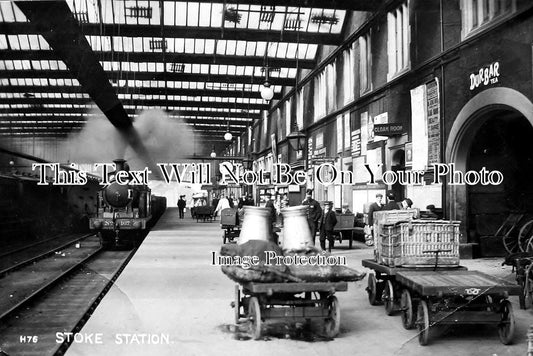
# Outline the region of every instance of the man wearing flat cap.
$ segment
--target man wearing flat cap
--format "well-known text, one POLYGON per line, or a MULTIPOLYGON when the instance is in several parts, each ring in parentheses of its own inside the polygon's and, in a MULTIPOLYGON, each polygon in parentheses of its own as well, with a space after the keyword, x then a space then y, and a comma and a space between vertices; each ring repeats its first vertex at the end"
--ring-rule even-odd
POLYGON ((322 250, 326 250, 326 238, 329 242, 329 246, 328 251, 331 252, 331 250, 334 246, 334 236, 333 231, 337 221, 335 212, 333 210, 333 204, 331 201, 327 201, 324 207, 324 211, 322 215, 320 227, 320 243, 322 250))
POLYGON ((312 239, 315 244, 315 239, 316 233, 318 229, 318 225, 321 219, 322 215, 322 210, 318 202, 312 198, 312 193, 313 193, 312 189, 307 189, 306 193, 306 197, 301 204, 308 206, 307 217, 308 223, 310 228, 312 239))

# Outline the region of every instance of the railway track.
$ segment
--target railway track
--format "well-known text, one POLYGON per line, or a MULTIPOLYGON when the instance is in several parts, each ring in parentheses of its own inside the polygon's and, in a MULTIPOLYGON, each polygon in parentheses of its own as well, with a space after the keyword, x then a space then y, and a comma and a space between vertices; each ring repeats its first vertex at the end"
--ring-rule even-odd
POLYGON ((57 236, 56 237, 44 240, 12 250, 0 254, 0 277, 29 264, 33 263, 54 253, 59 250, 63 249, 82 240, 94 235, 94 233, 84 234, 80 233, 78 234, 72 234, 57 236))
POLYGON ((136 251, 101 251, 99 239, 94 235, 81 240, 80 247, 72 245, 62 250, 60 254, 54 254, 11 271, 0 279, 0 350, 9 355, 62 355, 74 339, 56 336, 66 333, 75 333, 80 330, 127 263, 136 251))

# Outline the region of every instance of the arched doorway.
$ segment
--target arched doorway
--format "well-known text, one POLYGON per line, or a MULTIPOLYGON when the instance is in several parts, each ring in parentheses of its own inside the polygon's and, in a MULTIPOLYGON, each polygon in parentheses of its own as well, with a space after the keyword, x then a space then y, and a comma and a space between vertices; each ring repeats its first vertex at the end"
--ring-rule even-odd
POLYGON ((479 94, 468 102, 458 116, 452 127, 446 149, 447 163, 455 163, 455 169, 464 172, 471 170, 478 171, 484 167, 488 170, 497 170, 503 173, 504 179, 503 183, 497 186, 479 184, 474 186, 462 185, 445 185, 447 200, 446 205, 449 218, 462 221, 463 237, 462 243, 479 244, 480 255, 497 255, 503 252, 501 242, 490 238, 510 212, 518 210, 533 213, 533 203, 529 197, 533 196, 533 189, 530 183, 533 179, 533 150, 530 143, 533 139, 533 106, 527 98, 518 92, 507 88, 493 88, 479 94))
MULTIPOLYGON (((405 172, 405 152, 403 149, 399 149, 394 151, 392 155, 391 166, 391 170, 395 172, 405 172)), ((406 188, 405 184, 401 184, 399 180, 393 185, 391 189, 394 193, 396 201, 401 201, 406 198, 405 190, 406 188)))

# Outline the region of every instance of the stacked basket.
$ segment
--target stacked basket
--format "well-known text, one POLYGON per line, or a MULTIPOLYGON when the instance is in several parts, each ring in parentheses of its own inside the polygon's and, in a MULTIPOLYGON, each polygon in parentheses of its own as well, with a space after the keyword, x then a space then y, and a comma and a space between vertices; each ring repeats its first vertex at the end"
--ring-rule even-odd
POLYGON ((383 234, 389 235, 394 233, 388 225, 394 224, 400 222, 407 222, 418 217, 419 215, 419 209, 406 209, 404 210, 398 210, 380 211, 374 212, 374 223, 373 227, 374 233, 374 239, 375 253, 376 261, 380 262, 380 252, 382 248, 380 247, 381 240, 380 236, 383 234))
POLYGON ((434 220, 413 220, 409 222, 401 222, 393 224, 386 224, 382 226, 378 239, 379 241, 376 254, 377 262, 385 264, 392 267, 405 266, 403 267, 421 266, 446 265, 459 265, 459 242, 460 232, 459 228, 460 222, 456 221, 434 220))

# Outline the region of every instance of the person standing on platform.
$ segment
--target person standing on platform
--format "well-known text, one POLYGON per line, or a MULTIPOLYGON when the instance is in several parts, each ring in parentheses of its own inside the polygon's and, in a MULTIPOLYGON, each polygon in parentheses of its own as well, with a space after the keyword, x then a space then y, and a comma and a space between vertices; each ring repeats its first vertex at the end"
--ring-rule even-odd
POLYGON ((229 208, 231 207, 228 198, 227 198, 222 194, 221 193, 221 197, 215 209, 215 214, 219 214, 217 213, 220 212, 224 209, 229 208))
POLYGON ((184 218, 184 214, 186 206, 186 202, 184 199, 185 195, 180 195, 180 197, 177 203, 177 204, 179 211, 179 218, 182 219, 184 218))
POLYGON ((383 196, 381 193, 377 193, 375 202, 374 202, 369 206, 368 215, 368 224, 365 228, 365 242, 368 246, 372 246, 374 243, 374 233, 373 229, 374 221, 374 212, 383 210, 383 206, 382 201, 383 196))
POLYGON ((312 198, 313 189, 307 189, 306 194, 306 199, 302 200, 302 205, 308 206, 307 217, 308 222, 310 229, 312 239, 314 245, 315 243, 316 233, 318 228, 318 224, 322 216, 322 210, 319 203, 312 198))
POLYGON ((392 192, 388 192, 387 195, 387 203, 383 208, 382 210, 400 210, 400 208, 398 204, 395 200, 395 194, 392 192))
POLYGON ((251 194, 248 194, 246 197, 244 204, 246 206, 255 206, 255 204, 253 198, 251 194))
POLYGON ((265 208, 268 208, 270 212, 269 217, 269 225, 271 228, 272 239, 275 244, 279 243, 278 242, 278 236, 275 232, 274 230, 274 226, 276 222, 276 209, 272 197, 273 196, 269 193, 266 194, 266 199, 265 208))
POLYGON ((400 210, 411 209, 413 204, 412 200, 408 198, 405 199, 399 203, 400 210))
POLYGON ((214 208, 214 215, 215 219, 217 217, 217 213, 216 209, 219 201, 218 197, 215 193, 215 195, 213 195, 212 204, 211 203, 213 210, 214 208))
POLYGON ((336 215, 333 209, 333 203, 330 201, 326 202, 324 207, 324 211, 322 215, 320 226, 320 243, 322 250, 326 250, 326 238, 329 242, 328 250, 330 253, 334 245, 334 241, 335 239, 333 231, 335 226, 337 222, 336 215))
POLYGON ((275 223, 276 221, 276 210, 275 205, 272 199, 272 195, 269 193, 266 194, 266 199, 265 208, 268 208, 270 211, 269 219, 271 225, 275 223))

